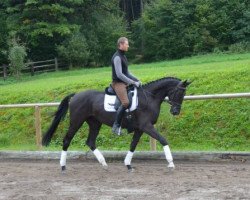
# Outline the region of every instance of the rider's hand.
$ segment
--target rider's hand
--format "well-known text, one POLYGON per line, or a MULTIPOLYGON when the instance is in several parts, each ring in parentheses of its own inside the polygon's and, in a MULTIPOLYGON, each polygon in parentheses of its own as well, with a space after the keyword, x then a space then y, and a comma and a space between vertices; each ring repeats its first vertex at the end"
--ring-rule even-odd
POLYGON ((133 85, 135 85, 137 88, 140 87, 141 83, 138 81, 134 82, 133 85))
POLYGON ((140 88, 142 86, 142 82, 140 81, 138 81, 140 85, 140 88))

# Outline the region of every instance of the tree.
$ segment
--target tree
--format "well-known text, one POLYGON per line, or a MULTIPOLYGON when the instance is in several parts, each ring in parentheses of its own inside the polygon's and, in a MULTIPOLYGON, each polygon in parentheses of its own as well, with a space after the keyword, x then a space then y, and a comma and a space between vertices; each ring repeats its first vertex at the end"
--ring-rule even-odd
POLYGON ((0 36, 0 67, 3 64, 7 64, 8 62, 8 58, 7 54, 8 50, 8 45, 6 41, 8 40, 8 30, 6 20, 7 19, 6 8, 3 3, 2 1, 0 4, 0 36))
POLYGON ((233 1, 221 0, 165 0, 156 0, 145 7, 142 17, 133 23, 133 37, 136 42, 137 49, 141 50, 141 52, 145 61, 179 58, 199 53, 205 53, 214 51, 214 49, 219 49, 223 51, 227 51, 231 44, 238 43, 244 45, 249 44, 250 30, 249 22, 250 18, 249 9, 249 0, 237 0, 233 1))
POLYGON ((64 1, 62 3, 55 0, 51 1, 27 0, 26 2, 20 1, 16 2, 8 9, 9 13, 9 17, 8 20, 12 26, 11 25, 11 29, 14 35, 19 37, 20 39, 26 43, 29 50, 29 57, 34 60, 41 59, 47 59, 56 56, 56 51, 55 46, 63 41, 66 37, 71 35, 78 27, 76 24, 72 24, 68 22, 68 16, 73 14, 74 10, 70 7, 72 0, 64 1))
POLYGON ((91 23, 87 24, 83 26, 83 32, 86 36, 88 45, 90 49, 91 56, 90 59, 94 65, 100 66, 110 64, 111 57, 113 54, 116 48, 116 43, 119 37, 123 36, 127 36, 128 34, 126 30, 126 24, 123 18, 122 18, 110 13, 102 13, 97 11, 92 13, 92 18, 91 23))
POLYGON ((59 56, 64 60, 69 63, 70 69, 72 69, 74 65, 75 66, 85 66, 88 64, 90 53, 88 49, 88 47, 85 36, 84 35, 80 33, 77 33, 73 35, 72 36, 69 40, 64 41, 64 43, 63 44, 58 46, 57 49, 59 56))
POLYGON ((30 60, 38 60, 51 58, 57 56, 57 47, 62 46, 66 47, 69 44, 65 44, 73 37, 71 36, 78 32, 83 34, 86 39, 89 55, 89 61, 95 62, 98 65, 107 64, 110 59, 111 53, 116 47, 115 44, 118 37, 127 34, 126 27, 126 23, 123 19, 122 13, 117 9, 119 2, 115 0, 106 1, 92 0, 68 0, 62 1, 54 0, 50 1, 44 0, 18 0, 20 1, 4 0, 9 2, 8 7, 8 16, 7 20, 9 25, 10 35, 18 37, 27 44, 28 56, 30 60))
POLYGON ((143 43, 144 48, 141 50, 144 56, 144 60, 148 61, 151 60, 156 60, 165 58, 179 58, 190 54, 190 49, 193 43, 192 38, 195 33, 191 30, 192 24, 193 12, 192 8, 193 4, 190 4, 189 7, 185 7, 183 3, 177 2, 173 2, 169 0, 159 0, 145 7, 144 12, 141 18, 133 24, 134 30, 138 29, 141 30, 138 35, 133 36, 142 40, 138 43, 143 43))
POLYGON ((89 61, 91 66, 101 66, 105 65, 110 64, 110 59, 116 48, 116 42, 119 37, 124 36, 128 36, 127 26, 127 22, 123 19, 123 13, 119 9, 119 2, 116 0, 103 1, 94 0, 90 1, 86 1, 85 4, 82 4, 76 9, 74 17, 73 21, 77 21, 80 26, 80 32, 85 36, 88 46, 90 52, 89 61))

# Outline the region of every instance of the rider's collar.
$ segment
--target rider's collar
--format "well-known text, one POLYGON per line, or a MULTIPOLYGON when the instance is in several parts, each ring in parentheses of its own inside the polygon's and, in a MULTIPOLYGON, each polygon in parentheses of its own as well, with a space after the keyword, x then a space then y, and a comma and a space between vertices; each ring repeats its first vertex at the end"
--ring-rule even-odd
POLYGON ((123 55, 125 54, 125 51, 121 50, 122 49, 118 49, 118 52, 123 55))

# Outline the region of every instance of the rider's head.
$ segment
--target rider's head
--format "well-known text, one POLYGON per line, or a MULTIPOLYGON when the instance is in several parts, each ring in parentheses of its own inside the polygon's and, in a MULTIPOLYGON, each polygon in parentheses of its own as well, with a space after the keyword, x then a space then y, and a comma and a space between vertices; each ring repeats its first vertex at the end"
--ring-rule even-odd
POLYGON ((128 39, 125 37, 120 37, 117 42, 117 45, 118 49, 122 50, 123 51, 128 51, 129 45, 128 39))

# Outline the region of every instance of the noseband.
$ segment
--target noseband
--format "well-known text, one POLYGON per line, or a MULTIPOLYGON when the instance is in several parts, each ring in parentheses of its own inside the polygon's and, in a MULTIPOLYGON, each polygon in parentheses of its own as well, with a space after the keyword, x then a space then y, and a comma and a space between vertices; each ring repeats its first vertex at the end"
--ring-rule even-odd
POLYGON ((175 97, 177 92, 181 90, 184 91, 186 91, 186 88, 185 87, 177 86, 172 92, 171 90, 171 95, 170 93, 168 103, 172 106, 179 106, 180 108, 181 104, 182 103, 178 103, 172 100, 170 100, 175 98, 173 97, 175 97), (171 99, 170 98, 171 96, 171 99))

